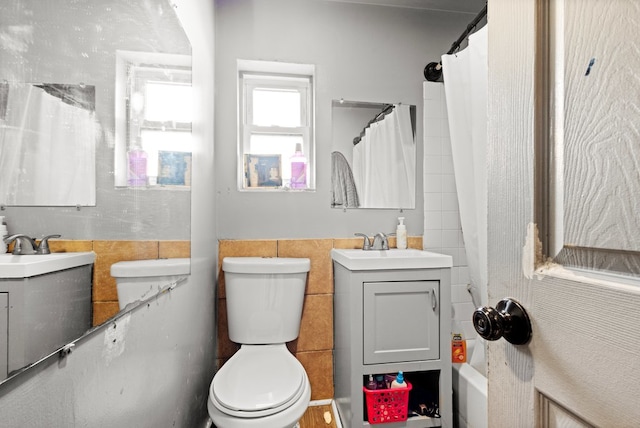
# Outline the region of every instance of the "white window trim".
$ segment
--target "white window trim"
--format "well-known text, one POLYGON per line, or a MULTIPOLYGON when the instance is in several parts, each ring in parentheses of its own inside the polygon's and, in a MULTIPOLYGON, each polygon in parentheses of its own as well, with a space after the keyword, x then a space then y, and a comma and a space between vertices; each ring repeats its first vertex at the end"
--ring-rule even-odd
MULTIPOLYGON (((315 191, 315 178, 316 174, 315 153, 315 65, 265 61, 246 60, 238 59, 237 64, 238 92, 237 97, 238 102, 237 119, 238 138, 237 145, 237 189, 244 192, 285 191, 292 191, 288 188, 266 189, 244 187, 244 164, 245 144, 247 133, 260 131, 261 127, 253 125, 245 126, 249 121, 244 118, 245 113, 244 106, 244 80, 243 76, 253 79, 252 73, 258 75, 256 82, 272 81, 274 85, 285 76, 294 78, 299 77, 302 85, 310 87, 301 115, 308 118, 308 123, 304 127, 280 128, 268 127, 263 130, 281 130, 286 134, 298 135, 303 134, 305 143, 303 148, 308 164, 307 170, 308 178, 307 188, 294 191, 315 191)), ((286 87, 291 87, 292 80, 288 78, 286 87)))
POLYGON ((131 65, 140 66, 146 64, 160 64, 168 66, 191 67, 192 57, 187 55, 116 50, 116 71, 115 94, 115 124, 114 149, 114 181, 115 187, 128 187, 127 178, 128 169, 127 162, 127 153, 128 149, 127 134, 127 99, 128 69, 131 65))

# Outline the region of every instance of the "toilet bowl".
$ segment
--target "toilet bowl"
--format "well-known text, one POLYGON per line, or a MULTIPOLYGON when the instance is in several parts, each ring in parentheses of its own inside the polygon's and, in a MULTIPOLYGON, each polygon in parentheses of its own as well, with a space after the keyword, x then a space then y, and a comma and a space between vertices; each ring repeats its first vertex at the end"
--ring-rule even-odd
POLYGON ((310 400, 311 390, 307 375, 301 364, 288 350, 285 344, 278 345, 242 345, 241 349, 228 360, 215 376, 209 388, 208 411, 213 423, 219 428, 293 428, 306 411, 310 400))
POLYGON ((209 388, 208 413, 217 428, 293 428, 307 409, 311 395, 310 381, 302 365, 288 350, 285 343, 298 337, 307 276, 310 266, 309 258, 276 258, 232 257, 223 259, 229 339, 241 345, 239 350, 224 364, 214 377, 209 388))
POLYGON ((127 304, 137 301, 142 301, 156 294, 161 290, 173 284, 190 273, 190 258, 169 258, 167 259, 160 259, 125 261, 118 262, 113 264, 110 269, 111 276, 116 280, 119 308, 120 310, 124 309, 127 304))

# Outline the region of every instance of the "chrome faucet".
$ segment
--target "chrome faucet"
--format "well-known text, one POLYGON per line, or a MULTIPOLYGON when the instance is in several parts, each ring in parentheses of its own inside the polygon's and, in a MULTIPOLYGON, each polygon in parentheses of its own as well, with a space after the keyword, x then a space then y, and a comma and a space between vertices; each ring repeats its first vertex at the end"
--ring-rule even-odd
POLYGON ((13 249, 12 254, 17 255, 31 255, 36 254, 36 250, 38 246, 33 239, 23 234, 17 234, 4 238, 4 242, 8 245, 15 240, 15 244, 13 249))
POLYGON ((58 238, 62 235, 50 235, 43 237, 39 244, 36 244, 35 240, 23 234, 16 234, 11 236, 4 238, 4 242, 8 245, 15 240, 15 244, 12 253, 14 255, 19 255, 50 254, 50 249, 47 241, 51 238, 58 238))
POLYGON ((373 244, 372 249, 375 250, 389 250, 388 239, 387 235, 381 232, 380 232, 375 235, 373 244))

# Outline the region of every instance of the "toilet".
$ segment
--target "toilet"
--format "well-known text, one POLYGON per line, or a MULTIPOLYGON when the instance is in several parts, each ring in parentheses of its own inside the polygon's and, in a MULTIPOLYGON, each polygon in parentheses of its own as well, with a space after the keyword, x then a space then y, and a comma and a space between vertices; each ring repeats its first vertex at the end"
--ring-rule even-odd
POLYGON ((127 304, 138 301, 143 301, 156 294, 161 290, 175 283, 186 276, 190 273, 190 258, 170 258, 163 259, 124 261, 114 263, 111 267, 110 272, 112 277, 116 280, 119 308, 120 310, 124 309, 127 304))
POLYGON ((310 404, 311 389, 308 377, 302 365, 287 349, 286 343, 298 338, 305 291, 307 274, 310 268, 310 259, 304 258, 224 257, 222 267, 224 271, 229 339, 242 346, 217 372, 209 388, 208 411, 213 424, 218 428, 294 428, 310 404))

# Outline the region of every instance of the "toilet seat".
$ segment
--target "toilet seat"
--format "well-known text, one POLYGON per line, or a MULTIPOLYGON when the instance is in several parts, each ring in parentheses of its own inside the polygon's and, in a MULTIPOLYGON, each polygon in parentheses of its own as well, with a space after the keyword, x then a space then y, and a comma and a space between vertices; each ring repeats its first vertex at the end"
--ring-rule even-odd
POLYGON ((287 350, 285 343, 275 345, 242 345, 239 351, 228 360, 214 377, 210 387, 210 396, 214 405, 222 412, 235 417, 244 418, 255 418, 268 416, 279 412, 289 407, 294 402, 299 400, 304 390, 306 378, 304 369, 297 359, 287 350))

